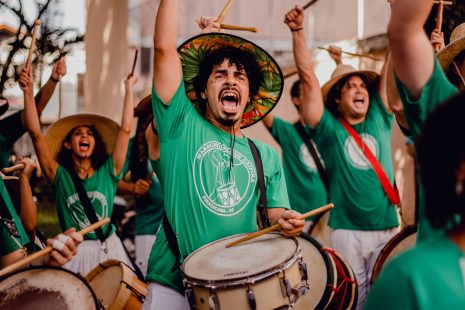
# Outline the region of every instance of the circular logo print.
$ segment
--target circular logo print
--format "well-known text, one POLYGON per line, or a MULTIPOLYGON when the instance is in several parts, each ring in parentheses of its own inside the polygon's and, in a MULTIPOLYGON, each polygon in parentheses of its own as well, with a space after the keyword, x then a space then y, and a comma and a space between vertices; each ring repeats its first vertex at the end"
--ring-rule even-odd
MULTIPOLYGON (((358 169, 365 170, 370 169, 371 165, 367 159, 366 159, 365 155, 353 138, 354 137, 349 136, 345 141, 344 146, 344 152, 346 157, 353 166, 358 169)), ((366 134, 361 134, 360 136, 365 144, 371 151, 377 159, 379 155, 379 149, 378 144, 376 140, 373 136, 366 134)))

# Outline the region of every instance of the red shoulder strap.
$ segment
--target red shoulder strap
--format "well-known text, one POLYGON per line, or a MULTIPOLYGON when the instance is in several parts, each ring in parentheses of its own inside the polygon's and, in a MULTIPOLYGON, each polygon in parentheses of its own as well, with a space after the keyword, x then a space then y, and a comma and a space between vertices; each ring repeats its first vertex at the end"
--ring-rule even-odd
POLYGON ((400 207, 400 197, 396 186, 391 184, 388 178, 381 165, 369 148, 363 141, 356 131, 341 117, 339 117, 338 120, 352 137, 365 155, 367 159, 370 163, 378 178, 384 191, 386 194, 390 202, 400 207))

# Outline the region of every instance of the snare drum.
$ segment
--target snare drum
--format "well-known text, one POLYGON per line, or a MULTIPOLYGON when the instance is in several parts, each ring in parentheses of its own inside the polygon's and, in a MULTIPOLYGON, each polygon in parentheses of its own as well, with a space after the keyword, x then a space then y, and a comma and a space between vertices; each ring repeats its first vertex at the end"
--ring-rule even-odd
POLYGON ((330 247, 332 247, 331 236, 333 230, 332 228, 328 226, 330 211, 327 211, 322 214, 321 215, 316 217, 313 224, 309 229, 308 234, 314 238, 320 243, 325 246, 330 247))
POLYGON ((373 270, 371 279, 369 284, 373 285, 376 280, 381 272, 386 263, 396 256, 409 249, 414 247, 416 243, 417 235, 417 226, 407 226, 406 228, 395 235, 384 247, 381 251, 375 263, 373 270))
POLYGON ((0 282, 0 309, 5 310, 32 309, 63 310, 62 309, 76 310, 89 309, 100 309, 98 300, 89 285, 79 276, 65 269, 54 267, 37 266, 21 270, 8 275, 0 282))
POLYGON ((219 309, 223 310, 238 309, 249 309, 266 310, 292 306, 307 289, 306 274, 306 266, 302 259, 301 251, 295 238, 287 238, 279 234, 270 233, 240 244, 230 248, 226 248, 227 244, 244 236, 244 234, 229 237, 215 241, 200 248, 187 257, 182 267, 184 277, 183 281, 186 291, 186 296, 191 306, 200 309, 219 309))
POLYGON ((357 301, 358 293, 355 277, 349 265, 335 252, 327 248, 323 248, 321 244, 308 234, 302 233, 297 239, 302 250, 303 255, 303 259, 307 266, 309 291, 296 303, 294 309, 298 310, 319 309, 355 309, 357 301))
POLYGON ((100 264, 89 272, 86 278, 105 309, 113 310, 128 309, 126 310, 140 309, 147 293, 147 285, 139 279, 130 268, 120 261, 110 259, 100 264))

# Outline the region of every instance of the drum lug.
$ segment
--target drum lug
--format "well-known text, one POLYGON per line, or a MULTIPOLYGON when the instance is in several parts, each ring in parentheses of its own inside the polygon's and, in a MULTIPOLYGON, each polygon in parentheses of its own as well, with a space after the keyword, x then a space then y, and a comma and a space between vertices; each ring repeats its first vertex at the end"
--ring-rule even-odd
POLYGON ((256 300, 255 295, 252 289, 249 287, 247 291, 247 297, 249 305, 252 310, 255 310, 256 308, 256 300))
POLYGON ((288 297, 289 301, 291 298, 292 292, 292 288, 289 280, 284 277, 284 278, 281 279, 281 288, 283 295, 284 296, 288 297))
POLYGON ((191 287, 185 289, 185 295, 189 304, 191 310, 192 309, 196 309, 195 299, 193 291, 191 287))
POLYGON ((304 261, 300 260, 302 261, 299 261, 299 267, 302 273, 302 275, 301 280, 303 281, 307 281, 308 279, 308 274, 307 265, 304 261))
POLYGON ((219 302, 218 297, 214 288, 212 288, 211 290, 210 288, 209 304, 210 310, 221 310, 221 308, 219 302))
POLYGON ((144 303, 145 297, 144 295, 139 292, 133 287, 126 282, 124 281, 120 281, 126 285, 126 289, 127 288, 134 293, 134 294, 141 303, 144 303))

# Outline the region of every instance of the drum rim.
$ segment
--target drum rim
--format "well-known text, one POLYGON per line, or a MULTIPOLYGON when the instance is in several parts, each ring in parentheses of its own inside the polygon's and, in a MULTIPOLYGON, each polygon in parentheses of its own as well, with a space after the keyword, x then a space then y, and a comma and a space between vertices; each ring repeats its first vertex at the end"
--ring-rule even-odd
POLYGON ((327 277, 327 281, 325 289, 323 294, 319 302, 315 307, 315 309, 324 309, 330 302, 334 293, 328 285, 330 283, 334 283, 335 280, 334 275, 334 266, 331 261, 329 254, 323 250, 324 246, 317 240, 309 234, 302 232, 299 236, 313 244, 317 249, 321 253, 325 253, 322 256, 326 267, 327 277))
POLYGON ((93 290, 82 275, 78 273, 75 273, 71 271, 61 267, 51 266, 41 265, 39 266, 31 266, 23 268, 13 271, 2 277, 0 277, 0 282, 2 282, 7 279, 15 275, 29 270, 48 269, 63 271, 72 275, 78 278, 89 290, 94 300, 95 305, 96 309, 101 309, 101 306, 99 301, 93 290))
POLYGON ((237 278, 229 280, 206 280, 200 279, 187 275, 184 271, 185 264, 190 257, 202 249, 212 245, 234 237, 238 237, 248 235, 248 233, 242 233, 244 234, 239 234, 222 238, 207 244, 199 248, 190 254, 184 261, 181 267, 183 278, 183 283, 185 287, 189 286, 200 286, 212 289, 223 289, 229 287, 241 286, 245 284, 252 284, 261 281, 274 275, 275 274, 287 269, 294 264, 297 260, 302 259, 302 251, 296 238, 284 236, 279 233, 268 233, 270 234, 283 236, 295 242, 296 248, 292 255, 282 263, 271 268, 263 271, 252 276, 237 278))
POLYGON ((392 251, 401 241, 418 232, 418 228, 417 225, 410 225, 405 228, 394 235, 385 245, 380 252, 375 262, 370 280, 370 285, 373 285, 381 273, 384 266, 389 255, 383 255, 386 253, 391 253, 392 251))

